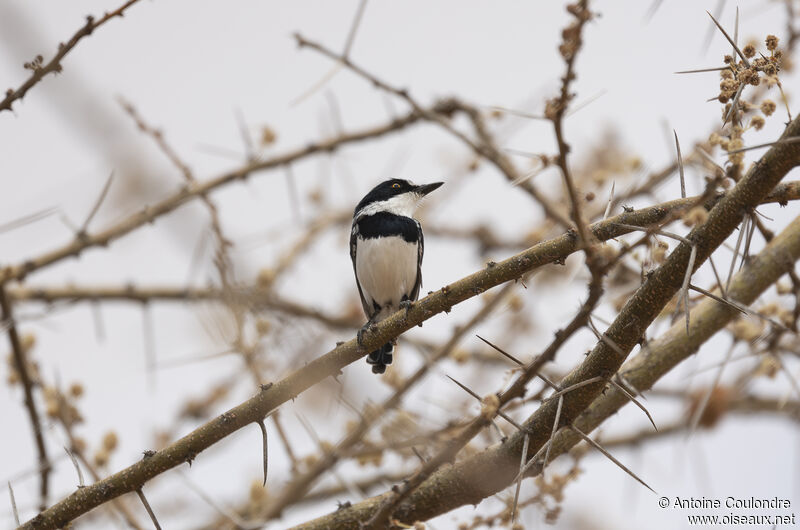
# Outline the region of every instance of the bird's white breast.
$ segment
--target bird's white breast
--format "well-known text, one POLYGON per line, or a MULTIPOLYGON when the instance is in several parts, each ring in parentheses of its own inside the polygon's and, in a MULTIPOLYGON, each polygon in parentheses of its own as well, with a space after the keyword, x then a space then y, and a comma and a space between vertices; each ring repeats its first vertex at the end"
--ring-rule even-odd
POLYGON ((373 301, 385 309, 380 313, 385 313, 397 310, 404 295, 409 297, 417 279, 418 243, 410 243, 398 236, 363 239, 359 237, 357 241, 356 260, 355 266, 357 278, 363 294, 370 306, 373 301))

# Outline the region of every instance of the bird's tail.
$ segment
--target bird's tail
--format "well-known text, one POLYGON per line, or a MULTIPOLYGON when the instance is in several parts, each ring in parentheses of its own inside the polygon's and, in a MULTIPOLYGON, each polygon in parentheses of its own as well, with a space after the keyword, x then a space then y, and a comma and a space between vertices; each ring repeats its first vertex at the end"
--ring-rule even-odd
POLYGON ((387 343, 377 350, 370 353, 366 359, 367 363, 372 365, 372 373, 381 374, 385 372, 386 366, 392 363, 392 354, 393 346, 391 342, 387 343))

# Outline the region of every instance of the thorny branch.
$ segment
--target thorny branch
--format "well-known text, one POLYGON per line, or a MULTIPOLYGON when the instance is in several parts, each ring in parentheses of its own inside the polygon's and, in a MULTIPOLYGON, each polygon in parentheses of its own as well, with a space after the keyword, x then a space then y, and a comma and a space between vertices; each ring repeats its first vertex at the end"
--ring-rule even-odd
MULTIPOLYGON (((276 407, 352 362, 401 333, 441 312, 494 286, 520 277, 537 267, 563 257, 576 249, 575 238, 568 234, 541 244, 451 284, 419 301, 406 312, 402 310, 379 324, 374 331, 365 334, 363 350, 358 348, 354 338, 311 362, 307 366, 146 459, 98 483, 75 492, 66 499, 48 509, 26 524, 46 528, 56 527, 112 498, 138 487, 159 474, 182 463, 233 432, 262 418, 276 407)), ((791 168, 800 163, 800 147, 796 144, 781 144, 772 147, 741 181, 712 208, 707 222, 694 229, 687 237, 698 246, 695 268, 738 226, 743 211, 760 203, 791 168)), ((638 341, 646 327, 680 287, 690 247, 682 243, 631 299, 615 322, 626 322, 625 327, 613 326, 605 333, 622 348, 627 351, 638 341)), ((561 383, 567 386, 596 375, 599 367, 592 364, 607 362, 601 373, 613 374, 623 360, 601 340, 580 368, 561 383)), ((603 385, 588 385, 565 400, 564 422, 569 422, 599 394, 603 385)), ((652 224, 668 213, 663 208, 655 207, 617 216, 612 220, 626 224, 652 224)), ((620 234, 607 220, 592 226, 592 232, 600 240, 620 234)), ((795 119, 786 129, 784 136, 800 135, 800 120, 795 119)), ((552 424, 552 415, 545 415, 533 423, 552 424)), ((531 450, 535 453, 545 440, 532 440, 531 450)), ((474 498, 474 493, 464 497, 464 503, 474 498)))
POLYGON ((36 405, 33 394, 34 381, 29 372, 30 364, 27 358, 26 352, 18 333, 11 305, 4 286, 0 286, 0 306, 3 322, 7 329, 7 333, 12 352, 15 369, 23 389, 25 405, 31 425, 38 457, 40 476, 40 491, 39 510, 44 510, 47 506, 49 490, 49 476, 51 468, 48 458, 46 445, 44 440, 42 424, 36 405))
POLYGON ((602 294, 602 276, 598 273, 590 284, 588 297, 579 311, 564 329, 558 330, 554 339, 546 349, 526 366, 511 386, 499 395, 486 406, 481 415, 476 418, 456 436, 447 442, 444 447, 435 457, 431 458, 410 478, 403 482, 401 486, 380 503, 365 524, 370 528, 383 528, 391 516, 406 520, 406 517, 394 514, 401 502, 405 500, 437 470, 444 464, 453 460, 461 449, 482 430, 488 426, 501 407, 513 399, 523 396, 528 382, 536 376, 545 363, 552 361, 560 348, 577 330, 584 326, 602 294))
POLYGON ((96 29, 115 17, 123 17, 126 9, 139 0, 129 0, 116 10, 104 14, 100 19, 96 20, 91 16, 87 16, 85 24, 65 43, 60 43, 56 54, 47 64, 43 64, 43 58, 40 54, 32 61, 25 65, 26 69, 32 70, 31 76, 17 89, 9 88, 6 92, 5 98, 0 103, 0 112, 6 110, 11 111, 14 102, 23 98, 31 88, 41 81, 46 75, 51 73, 56 74, 62 71, 61 61, 83 38, 92 34, 96 29))
MULTIPOLYGON (((690 245, 682 242, 663 264, 649 275, 646 281, 628 301, 614 322, 605 333, 610 341, 599 341, 583 363, 561 381, 561 386, 570 386, 598 375, 609 377, 617 372, 625 358, 616 351, 618 347, 625 355, 640 340, 646 328, 681 287, 690 252, 690 245)), ((524 434, 516 432, 503 447, 503 451, 494 451, 492 456, 479 461, 472 457, 449 468, 445 473, 458 479, 449 482, 450 488, 441 489, 442 477, 433 475, 393 512, 400 521, 424 520, 463 504, 475 502, 507 486, 515 476, 524 434)), ((785 144, 773 147, 711 211, 706 222, 696 227, 687 237, 697 247, 695 269, 722 243, 741 221, 744 212, 762 199, 791 168, 800 164, 800 149, 785 144)), ((323 527, 333 522, 343 528, 358 526, 358 522, 370 519, 394 494, 389 493, 308 523, 307 528, 323 527)), ((547 402, 524 423, 530 437, 529 455, 533 456, 545 445, 556 411, 556 403, 547 402)), ((569 394, 565 399, 561 416, 563 425, 569 425, 599 396, 605 384, 594 383, 569 394)), ((794 136, 800 132, 800 120, 795 120, 787 128, 782 137, 794 136)))
MULTIPOLYGON (((150 457, 102 481, 75 492, 71 496, 38 515, 31 523, 45 527, 63 524, 77 515, 138 486, 161 473, 186 461, 206 448, 239 429, 262 418, 278 406, 324 378, 335 374, 344 366, 360 358, 371 347, 382 344, 401 333, 462 301, 475 296, 494 286, 519 277, 542 265, 562 260, 577 249, 574 236, 566 234, 558 238, 540 243, 523 252, 447 286, 416 303, 408 312, 401 311, 378 325, 375 331, 365 335, 364 350, 357 348, 355 339, 345 343, 237 407, 220 416, 150 457)), ((661 205, 634 212, 624 213, 591 226, 592 232, 600 241, 629 232, 616 223, 645 226, 658 222, 671 212, 670 208, 661 205)), ((671 205, 685 206, 685 200, 671 201, 671 205)))
POLYGON ((369 407, 362 416, 358 424, 352 428, 346 437, 338 443, 334 449, 325 453, 311 469, 294 479, 284 488, 279 497, 268 505, 264 514, 265 521, 277 517, 288 506, 303 496, 316 478, 335 465, 342 455, 362 440, 369 430, 379 418, 400 404, 404 395, 429 372, 434 365, 450 354, 461 339, 477 324, 484 320, 509 293, 514 284, 509 283, 487 301, 482 308, 464 326, 457 326, 450 339, 430 357, 415 373, 408 377, 396 391, 380 405, 369 407))
POLYGON ((552 121, 559 152, 557 162, 560 167, 571 205, 571 217, 576 226, 580 241, 587 255, 587 261, 591 263, 592 259, 592 250, 581 211, 580 199, 577 192, 573 176, 568 163, 567 156, 571 149, 564 137, 564 116, 574 95, 570 91, 571 82, 575 79, 575 60, 583 43, 582 36, 582 30, 584 26, 592 17, 587 0, 583 0, 577 3, 569 5, 567 10, 577 19, 562 32, 563 42, 560 46, 559 50, 566 64, 566 71, 561 81, 561 87, 559 96, 547 102, 545 116, 552 121))
MULTIPOLYGON (((652 341, 637 355, 626 363, 620 370, 627 382, 640 392, 647 390, 660 378, 683 360, 693 355, 702 344, 734 318, 738 312, 732 307, 708 298, 692 310, 691 328, 690 333, 686 334, 683 324, 679 321, 660 337, 652 341)), ((795 263, 800 257, 800 217, 773 240, 736 275, 728 292, 729 297, 744 305, 749 305, 781 276, 794 268, 795 263)), ((615 389, 610 389, 576 419, 575 425, 585 432, 590 432, 607 418, 615 413, 627 402, 627 398, 615 389)), ((574 434, 562 431, 553 444, 555 454, 562 454, 580 440, 574 434)))

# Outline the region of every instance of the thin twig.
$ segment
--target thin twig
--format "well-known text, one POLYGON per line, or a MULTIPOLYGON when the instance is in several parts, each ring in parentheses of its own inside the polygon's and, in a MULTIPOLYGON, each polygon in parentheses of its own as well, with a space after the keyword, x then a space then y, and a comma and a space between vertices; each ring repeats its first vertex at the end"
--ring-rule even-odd
POLYGON ((252 138, 243 114, 240 108, 236 106, 234 113, 244 148, 245 154, 245 160, 248 162, 255 160, 256 156, 252 138))
POLYGON ((615 185, 615 181, 612 181, 612 186, 610 192, 608 201, 602 218, 603 220, 607 219, 612 207, 613 199, 614 201, 615 185))
POLYGON ((704 68, 691 70, 677 71, 673 74, 685 74, 692 73, 711 72, 715 72, 730 69, 726 66, 724 67, 714 67, 704 68))
POLYGON ((569 428, 584 440, 608 458, 629 475, 652 492, 657 493, 651 487, 628 468, 624 465, 612 455, 597 442, 574 426, 570 425, 569 428))
POLYGON ((358 7, 351 26, 342 54, 345 57, 349 57, 352 46, 366 6, 368 0, 361 0, 358 7))
POLYGON ((49 207, 13 220, 0 224, 0 233, 7 232, 28 224, 33 223, 54 214, 59 211, 59 207, 49 207))
POLYGON ((747 215, 743 220, 739 227, 739 232, 736 244, 734 248, 734 253, 730 264, 728 277, 726 281, 726 290, 730 289, 730 284, 732 279, 735 266, 739 253, 739 251, 745 231, 747 230, 747 224, 750 218, 747 215))
POLYGON ((530 468, 534 466, 538 460, 549 448, 552 442, 552 438, 549 438, 542 446, 537 452, 534 456, 532 456, 518 473, 514 480, 515 481, 519 480, 528 472, 530 468))
POLYGON ((568 393, 588 385, 606 380, 601 376, 596 376, 579 382, 566 388, 561 389, 546 398, 549 400, 559 398, 568 393))
POLYGON ((644 405, 639 402, 633 394, 632 394, 620 384, 618 383, 612 378, 607 381, 621 392, 632 402, 645 413, 647 417, 656 431, 658 431, 658 428, 651 414, 644 405))
POLYGON ((78 43, 83 38, 91 35, 93 31, 114 17, 122 17, 126 9, 139 0, 129 0, 116 10, 107 13, 96 22, 92 16, 86 16, 86 23, 65 43, 60 43, 56 55, 46 64, 42 64, 41 55, 29 65, 33 73, 19 88, 6 91, 5 97, 0 103, 0 112, 11 109, 14 102, 23 98, 31 88, 44 78, 48 74, 56 74, 62 71, 61 61, 78 43))
MULTIPOLYGON (((516 519, 517 513, 517 508, 521 486, 525 461, 527 455, 530 438, 529 435, 525 433, 523 442, 523 446, 520 458, 520 470, 516 484, 514 497, 511 514, 512 525, 516 519)), ((13 495, 12 500, 13 502, 13 495)))
POLYGON ((156 530, 161 530, 161 527, 155 515, 141 488, 137 488, 136 492, 140 500, 144 506, 150 518, 153 523, 156 530))
POLYGON ((520 366, 524 366, 524 363, 504 350, 500 348, 491 342, 477 334, 476 337, 515 363, 520 366))
POLYGON ((575 77, 574 70, 575 59, 582 46, 582 30, 586 21, 591 20, 591 14, 588 9, 588 0, 582 0, 572 6, 575 10, 570 12, 577 19, 570 25, 570 30, 562 33, 564 41, 561 48, 571 50, 563 54, 566 65, 566 71, 563 77, 558 98, 548 103, 548 108, 553 110, 545 113, 552 121, 559 152, 557 163, 561 170, 570 201, 571 207, 571 218, 575 224, 581 245, 587 257, 587 263, 591 266, 593 252, 581 211, 580 201, 568 163, 567 158, 570 148, 565 139, 563 131, 563 119, 573 95, 570 91, 570 86, 575 77))
POLYGON ((65 446, 64 449, 67 454, 71 460, 74 467, 78 476, 79 481, 78 488, 82 488, 86 487, 83 475, 78 462, 74 454, 69 448, 65 446))
MULTIPOLYGON (((706 11, 709 16, 717 27, 733 47, 733 49, 740 57, 747 68, 750 68, 750 63, 748 59, 739 48, 736 43, 728 34, 725 30, 719 23, 713 15, 708 11, 706 11)), ((737 21, 738 19, 738 13, 737 15, 737 21)))
POLYGON ((689 333, 690 321, 689 298, 689 294, 688 294, 691 277, 694 271, 694 265, 697 254, 697 246, 692 244, 691 251, 684 278, 681 290, 684 304, 686 330, 687 336, 689 333))
POLYGON ((544 473, 548 463, 553 440, 560 426, 559 422, 560 422, 564 399, 563 395, 559 396, 554 422, 553 423, 550 438, 547 444, 547 449, 544 455, 544 458, 542 466, 542 473, 544 473))
POLYGON ((38 456, 40 479, 40 498, 39 507, 40 511, 46 509, 49 490, 49 474, 51 470, 44 439, 41 421, 33 396, 33 387, 35 383, 28 370, 29 364, 16 327, 11 305, 4 285, 0 285, 0 305, 3 321, 7 326, 7 332, 13 356, 14 365, 24 392, 24 400, 30 423, 38 456))
POLYGON ((740 263, 739 270, 741 270, 745 263, 749 258, 750 246, 752 241, 752 237, 756 227, 755 217, 753 213, 749 213, 747 217, 749 220, 749 225, 747 233, 745 239, 744 247, 742 253, 742 257, 740 263))
POLYGON ((592 318, 590 316, 588 323, 588 327, 593 333, 599 341, 601 341, 614 350, 617 354, 621 355, 625 354, 624 350, 604 333, 601 333, 596 327, 593 322, 592 318))
POLYGON ((679 168, 680 183, 681 195, 682 198, 686 198, 686 191, 683 160, 681 153, 680 145, 678 137, 677 132, 673 129, 677 154, 677 157, 679 168))
POLYGON ((690 437, 695 431, 710 400, 714 390, 718 385, 725 367, 730 360, 735 347, 738 341, 734 341, 730 346, 723 361, 719 366, 713 381, 701 398, 691 418, 687 432, 687 437, 690 437))
POLYGON ((320 90, 326 84, 344 67, 347 61, 364 11, 366 6, 367 0, 361 0, 358 7, 349 31, 341 57, 332 67, 332 68, 307 90, 294 99, 290 104, 291 107, 304 101, 320 90))
POLYGON ((272 419, 279 437, 290 461, 290 467, 293 472, 297 470, 299 460, 295 453, 292 442, 290 442, 280 419, 280 410, 276 409, 270 415, 271 419, 272 419))
POLYGON ((709 256, 709 262, 710 264, 717 283, 717 287, 719 288, 723 298, 727 298, 726 290, 714 262, 713 256, 709 256))
MULTIPOLYGON (((702 51, 705 53, 710 46, 714 33, 714 24, 710 22, 702 48, 702 51)), ((716 6, 714 10, 716 16, 719 17, 723 10, 726 0, 718 0, 716 6)))
POLYGON ((156 377, 155 373, 157 361, 155 331, 155 326, 153 320, 152 307, 148 304, 142 305, 142 329, 143 345, 147 383, 148 386, 151 391, 155 389, 156 377))
MULTIPOLYGON (((489 341, 478 335, 475 336, 513 362, 520 367, 525 367, 526 364, 489 341)), ((542 373, 537 373, 536 376, 544 382, 551 388, 557 392, 561 391, 561 388, 542 373)), ((550 396, 548 398, 556 397, 555 394, 550 396)))
POLYGON ((9 492, 11 507, 16 527, 20 526, 20 522, 19 515, 13 489, 10 481, 7 482, 9 492))
POLYGON ((744 88, 746 85, 742 83, 738 87, 731 104, 730 108, 728 112, 725 116, 723 122, 723 127, 729 120, 736 119, 736 112, 739 100, 744 88))
POLYGON ((744 147, 737 149, 726 151, 727 154, 733 154, 747 151, 751 150, 771 147, 777 145, 790 144, 800 142, 800 137, 791 137, 783 139, 772 142, 769 142, 752 146, 744 147))
POLYGON ((213 508, 226 519, 233 523, 238 530, 254 530, 263 528, 263 524, 257 522, 253 523, 249 523, 240 517, 235 511, 228 509, 221 505, 210 495, 197 486, 183 470, 178 470, 179 474, 189 488, 193 491, 205 502, 213 508))
POLYGON ((655 227, 640 227, 628 224, 618 223, 618 226, 627 229, 631 231, 640 231, 660 235, 691 245, 691 242, 686 238, 677 234, 663 230, 659 228, 655 227))
POLYGON ((102 203, 106 197, 111 185, 113 178, 115 172, 111 171, 101 191, 90 212, 78 231, 79 237, 86 234, 86 230, 102 204, 102 203))
POLYGON ((744 314, 754 316, 767 322, 777 328, 786 331, 790 329, 781 322, 752 309, 729 298, 722 298, 705 289, 690 284, 689 288, 721 303, 729 306, 744 314))
POLYGON ((654 0, 651 4, 646 13, 644 18, 645 22, 649 23, 662 4, 664 0, 654 0))
MULTIPOLYGON (((481 396, 476 393, 460 382, 449 375, 445 374, 447 378, 452 381, 462 389, 480 402, 482 401, 481 396)), ((507 421, 519 430, 524 430, 516 421, 511 418, 505 413, 498 409, 496 412, 497 415, 501 417, 507 421)))
POLYGON ((490 109, 502 112, 529 119, 538 120, 547 120, 547 118, 541 115, 534 114, 527 112, 500 106, 491 106, 490 109))
POLYGON ((733 43, 734 44, 731 56, 736 55, 738 42, 739 32, 739 8, 737 5, 736 8, 735 23, 733 43))
POLYGON ((262 433, 263 451, 263 481, 262 485, 265 486, 266 484, 268 473, 268 437, 266 427, 263 420, 257 422, 260 428, 262 433))

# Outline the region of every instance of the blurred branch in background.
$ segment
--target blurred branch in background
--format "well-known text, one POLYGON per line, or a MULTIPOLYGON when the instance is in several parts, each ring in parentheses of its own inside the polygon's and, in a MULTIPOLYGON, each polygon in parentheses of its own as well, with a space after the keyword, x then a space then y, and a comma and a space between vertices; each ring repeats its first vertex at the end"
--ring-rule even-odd
POLYGON ((33 388, 36 383, 35 378, 30 371, 37 372, 35 364, 27 359, 27 354, 31 348, 30 340, 23 346, 23 341, 19 335, 12 311, 12 306, 8 299, 5 288, 0 286, 0 307, 2 311, 3 327, 6 329, 13 356, 13 362, 15 373, 23 389, 25 406, 27 410, 38 454, 38 465, 40 472, 40 493, 39 512, 47 508, 49 489, 49 477, 51 469, 43 436, 43 428, 33 395, 33 388))
POLYGON ((129 0, 117 9, 106 13, 100 18, 96 20, 93 16, 87 16, 85 25, 80 28, 66 43, 59 43, 56 55, 45 64, 43 56, 39 54, 31 61, 24 64, 25 69, 33 71, 31 75, 18 89, 9 88, 5 93, 5 97, 0 103, 0 112, 6 110, 11 111, 14 102, 23 98, 30 89, 38 83, 48 74, 56 74, 61 72, 63 68, 61 62, 68 53, 85 37, 89 36, 98 28, 115 17, 123 17, 125 10, 140 0, 129 0))

